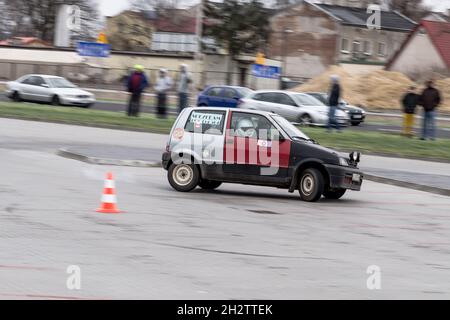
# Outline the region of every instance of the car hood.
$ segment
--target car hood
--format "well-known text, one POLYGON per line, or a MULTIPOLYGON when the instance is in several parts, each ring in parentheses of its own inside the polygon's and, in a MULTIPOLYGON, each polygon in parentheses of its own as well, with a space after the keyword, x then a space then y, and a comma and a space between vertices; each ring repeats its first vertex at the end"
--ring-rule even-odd
POLYGON ((353 105, 347 105, 343 108, 346 110, 348 110, 354 112, 361 112, 365 110, 361 108, 353 105))
POLYGON ((86 95, 91 96, 92 94, 84 90, 77 88, 52 88, 52 91, 55 93, 62 95, 86 95))
POLYGON ((319 159, 327 164, 335 164, 335 165, 339 164, 339 156, 338 152, 332 149, 321 146, 321 145, 310 142, 295 140, 293 140, 293 144, 296 155, 304 159, 309 158, 319 159))

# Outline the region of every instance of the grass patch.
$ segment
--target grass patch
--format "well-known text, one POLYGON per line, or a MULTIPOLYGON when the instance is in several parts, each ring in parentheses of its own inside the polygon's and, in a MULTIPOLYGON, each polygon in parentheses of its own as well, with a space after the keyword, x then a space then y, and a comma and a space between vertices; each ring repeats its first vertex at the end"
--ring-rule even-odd
MULTIPOLYGON (((71 124, 129 130, 135 130, 165 134, 169 133, 175 118, 171 117, 163 120, 149 114, 143 114, 138 118, 130 118, 121 112, 102 111, 72 107, 55 107, 46 105, 0 102, 0 117, 4 117, 71 124)), ((342 133, 329 134, 322 128, 302 128, 303 131, 322 145, 344 151, 350 151, 354 150, 362 152, 395 156, 450 161, 450 139, 440 139, 436 141, 421 141, 417 139, 409 139, 396 135, 376 132, 354 131, 347 130, 342 133)))
POLYGON ((121 112, 116 112, 95 110, 72 107, 58 107, 36 104, 14 103, 0 102, 0 117, 5 117, 32 120, 54 122, 89 126, 93 126, 123 129, 138 130, 157 133, 168 133, 175 119, 173 116, 166 119, 158 119, 155 115, 141 113, 140 117, 136 118, 127 117, 125 113, 121 112))

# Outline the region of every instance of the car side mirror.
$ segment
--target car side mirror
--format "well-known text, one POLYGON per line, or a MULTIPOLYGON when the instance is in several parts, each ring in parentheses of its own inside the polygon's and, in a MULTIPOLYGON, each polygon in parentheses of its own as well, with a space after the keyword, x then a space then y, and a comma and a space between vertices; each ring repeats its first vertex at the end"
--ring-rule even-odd
POLYGON ((41 84, 41 87, 48 88, 49 88, 49 85, 47 84, 41 84))

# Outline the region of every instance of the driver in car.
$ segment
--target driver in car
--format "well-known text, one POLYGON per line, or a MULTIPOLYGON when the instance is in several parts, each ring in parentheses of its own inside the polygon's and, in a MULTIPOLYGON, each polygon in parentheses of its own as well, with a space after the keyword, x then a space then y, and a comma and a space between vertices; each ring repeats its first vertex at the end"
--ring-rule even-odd
POLYGON ((236 136, 239 137, 257 138, 257 131, 251 119, 247 118, 243 118, 238 121, 236 131, 236 136))

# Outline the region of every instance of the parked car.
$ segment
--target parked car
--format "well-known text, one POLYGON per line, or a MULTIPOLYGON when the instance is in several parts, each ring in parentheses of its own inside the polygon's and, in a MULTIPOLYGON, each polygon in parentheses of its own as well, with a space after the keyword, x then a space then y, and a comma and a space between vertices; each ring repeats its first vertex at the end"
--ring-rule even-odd
POLYGON ((240 102, 240 99, 252 93, 254 91, 245 87, 231 86, 210 86, 200 93, 198 97, 197 106, 204 107, 208 106, 213 107, 225 107, 236 108, 240 102))
MULTIPOLYGON (((286 91, 269 91, 265 90, 255 92, 244 98, 239 106, 239 108, 272 112, 281 115, 291 122, 307 125, 311 125, 324 126, 328 124, 329 107, 320 101, 309 95, 301 93, 286 91)), ((339 109, 336 114, 337 120, 341 126, 348 126, 351 118, 344 112, 339 109)))
POLYGON ((11 99, 17 102, 24 101, 43 102, 50 103, 53 105, 70 105, 79 106, 87 108, 93 105, 96 101, 95 97, 93 94, 79 88, 69 81, 64 78, 55 76, 47 75, 32 74, 30 75, 26 75, 15 81, 9 82, 6 85, 6 95, 11 99))
POLYGON ((291 193, 298 189, 302 200, 310 202, 318 201, 323 196, 330 199, 339 199, 349 190, 360 191, 363 180, 363 174, 358 168, 360 157, 359 152, 352 152, 349 157, 343 157, 334 151, 321 146, 280 115, 261 111, 224 108, 187 108, 182 111, 172 128, 166 148, 162 156, 163 168, 168 171, 168 182, 178 192, 190 192, 198 186, 207 190, 217 189, 223 183, 267 186, 288 189, 291 193))
MULTIPOLYGON (((366 117, 366 113, 364 109, 360 107, 355 106, 348 104, 345 100, 341 99, 340 102, 339 107, 345 112, 349 114, 351 121, 352 126, 357 126, 364 122, 366 117)), ((328 95, 327 93, 319 92, 307 92, 307 94, 308 94, 319 100, 323 103, 327 105, 329 100, 328 95)))

